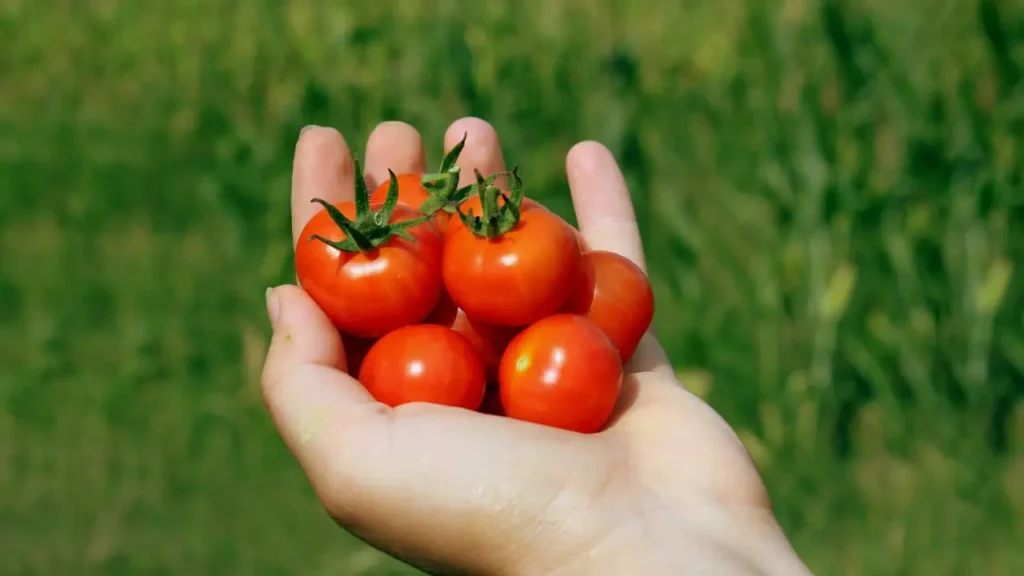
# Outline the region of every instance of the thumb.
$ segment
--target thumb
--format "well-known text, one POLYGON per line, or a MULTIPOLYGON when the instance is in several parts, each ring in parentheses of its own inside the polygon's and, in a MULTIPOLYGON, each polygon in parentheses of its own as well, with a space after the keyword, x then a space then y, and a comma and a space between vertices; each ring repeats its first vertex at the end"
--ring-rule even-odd
POLYGON ((347 484, 359 484, 353 473, 368 468, 374 445, 378 444, 388 420, 389 408, 375 401, 358 381, 345 373, 345 356, 341 337, 326 316, 300 287, 285 285, 267 291, 267 309, 273 329, 273 336, 265 361, 261 382, 263 399, 282 438, 306 473, 322 501, 332 499, 349 491, 347 484))

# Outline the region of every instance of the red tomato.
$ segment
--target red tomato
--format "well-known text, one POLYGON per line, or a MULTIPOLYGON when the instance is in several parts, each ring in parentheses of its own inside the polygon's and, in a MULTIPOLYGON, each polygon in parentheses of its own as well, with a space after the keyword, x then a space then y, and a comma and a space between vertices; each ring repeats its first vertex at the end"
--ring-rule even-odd
POLYGON ((502 358, 499 371, 499 387, 502 406, 508 417, 582 433, 592 433, 600 430, 612 414, 622 386, 622 366, 617 352, 599 327, 580 315, 556 314, 539 321, 522 331, 510 344, 502 358))
POLYGON ((445 240, 442 269, 443 282, 453 301, 473 320, 499 326, 525 326, 557 311, 565 302, 578 273, 580 250, 572 231, 561 218, 540 205, 523 203, 517 224, 494 239, 481 236, 465 225, 451 225, 445 240))
POLYGON ((641 268, 625 257, 609 251, 592 251, 583 253, 577 284, 562 311, 585 316, 603 330, 618 351, 623 365, 631 359, 641 339, 651 324, 654 313, 654 295, 647 277, 641 268))
MULTIPOLYGON (((414 241, 392 236, 375 249, 346 251, 314 238, 315 234, 334 244, 349 238, 326 210, 316 214, 304 228, 296 247, 295 264, 300 284, 340 330, 354 336, 365 338, 379 337, 400 327, 420 322, 432 311, 439 299, 442 287, 440 275, 442 247, 441 237, 427 221, 405 229, 414 241)), ((420 214, 408 207, 397 205, 387 223, 393 224, 416 219, 420 214)), ((356 219, 356 205, 350 201, 335 206, 348 219, 356 219)), ((370 210, 378 210, 383 206, 370 204, 370 210)))
POLYGON ((359 373, 359 380, 376 400, 390 406, 395 406, 412 402, 426 402, 475 410, 481 405, 486 389, 486 382, 483 365, 471 343, 464 337, 448 328, 432 324, 405 326, 389 333, 376 342, 367 353, 359 373))
POLYGON ((450 328, 464 336, 472 343, 478 355, 484 363, 488 379, 496 380, 501 356, 508 344, 520 330, 518 327, 496 326, 471 319, 460 309, 456 306, 447 293, 443 291, 439 304, 424 322, 443 325, 450 328))

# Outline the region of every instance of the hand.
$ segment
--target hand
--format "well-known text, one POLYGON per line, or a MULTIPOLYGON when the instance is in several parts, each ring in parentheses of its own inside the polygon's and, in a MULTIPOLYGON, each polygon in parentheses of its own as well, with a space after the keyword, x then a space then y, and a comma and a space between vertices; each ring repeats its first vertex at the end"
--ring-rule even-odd
MULTIPOLYGON (((608 428, 597 435, 583 435, 453 408, 415 403, 392 409, 375 402, 358 381, 344 373, 345 355, 341 340, 327 318, 299 287, 283 286, 268 292, 268 311, 275 330, 262 377, 263 395, 282 437, 304 469, 325 508, 340 525, 375 546, 426 570, 441 573, 506 574, 808 574, 773 519, 766 491, 745 450, 731 429, 712 409, 679 385, 661 347, 648 334, 627 370, 622 400, 608 428)), ((591 248, 616 251, 644 266, 640 237, 625 182, 610 152, 599 144, 584 141, 569 152, 566 167, 580 230, 591 248)), ((338 202, 352 197, 356 175, 346 140, 334 129, 313 127, 302 132, 295 152, 292 195, 293 240, 319 207, 309 202, 315 196, 338 202)), ((367 143, 365 177, 371 187, 387 179, 389 167, 397 173, 426 171, 421 140, 415 128, 391 121, 378 126, 367 143)), ((505 170, 497 135, 486 122, 468 117, 452 124, 444 138, 447 150, 468 132, 468 142, 459 162, 464 185, 477 169, 486 174, 505 170)))

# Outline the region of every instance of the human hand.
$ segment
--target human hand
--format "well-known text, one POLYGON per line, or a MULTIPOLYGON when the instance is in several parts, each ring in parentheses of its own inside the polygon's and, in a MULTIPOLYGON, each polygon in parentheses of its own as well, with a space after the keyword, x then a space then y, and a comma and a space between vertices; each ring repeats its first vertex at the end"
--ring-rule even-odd
MULTIPOLYGON (((274 331, 262 378, 263 396, 283 438, 303 468, 326 510, 341 526, 380 549, 430 572, 510 575, 633 574, 808 574, 775 522, 762 481, 733 431, 711 408, 679 385, 660 345, 648 334, 627 369, 621 401, 606 431, 585 435, 455 408, 426 404, 406 404, 393 409, 378 403, 347 373, 342 340, 325 315, 299 287, 284 286, 268 291, 268 311, 274 331)), ((579 227, 590 248, 618 252, 644 267, 640 237, 626 185, 611 153, 599 144, 584 141, 569 152, 566 167, 579 227)), ((313 127, 301 134, 295 153, 292 188, 293 241, 319 207, 309 201, 315 196, 334 202, 352 198, 355 177, 351 153, 343 137, 334 129, 313 127)), ((366 146, 366 179, 372 188, 394 172, 425 172, 421 138, 413 127, 391 121, 377 127, 366 146)), ((462 186, 472 180, 474 167, 487 174, 505 170, 497 134, 486 122, 468 117, 454 123, 444 136, 447 150, 469 133, 460 161, 462 186)))

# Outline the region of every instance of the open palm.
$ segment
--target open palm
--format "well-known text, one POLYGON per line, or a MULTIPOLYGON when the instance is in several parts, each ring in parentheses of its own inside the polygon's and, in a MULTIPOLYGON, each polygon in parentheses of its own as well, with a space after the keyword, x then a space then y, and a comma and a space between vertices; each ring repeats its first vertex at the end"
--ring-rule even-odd
MULTIPOLYGON (((392 409, 376 402, 345 369, 345 354, 338 333, 310 298, 298 287, 284 285, 267 294, 274 335, 263 372, 263 395, 281 434, 304 469, 327 511, 345 528, 383 550, 432 572, 487 574, 626 574, 697 573, 806 574, 772 518, 767 495, 758 475, 733 431, 712 409, 679 385, 657 341, 648 335, 640 345, 625 379, 623 396, 610 425, 600 434, 583 435, 459 409, 426 404, 408 404, 392 409)), ((390 168, 397 173, 425 171, 422 141, 414 128, 395 122, 380 124, 367 142, 365 175, 355 175, 349 147, 337 130, 313 127, 303 132, 295 152, 292 194, 293 240, 318 207, 309 202, 315 196, 338 202, 352 197, 355 177, 364 177, 371 187, 386 179, 390 168)), ((641 243, 626 184, 610 152, 599 144, 584 141, 569 152, 566 167, 580 229, 590 247, 618 252, 644 267, 641 243)), ((474 168, 486 174, 506 169, 496 133, 486 122, 468 117, 451 125, 444 140, 448 149, 469 134, 460 162, 462 178, 472 178, 474 168)))

